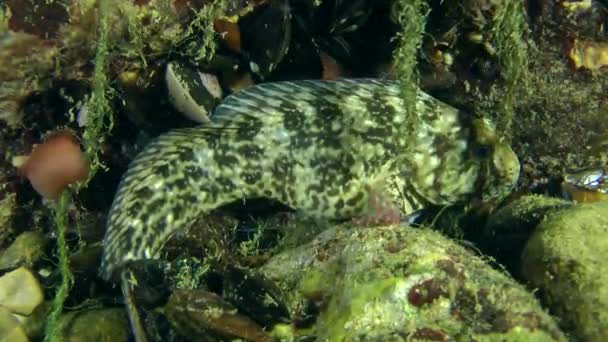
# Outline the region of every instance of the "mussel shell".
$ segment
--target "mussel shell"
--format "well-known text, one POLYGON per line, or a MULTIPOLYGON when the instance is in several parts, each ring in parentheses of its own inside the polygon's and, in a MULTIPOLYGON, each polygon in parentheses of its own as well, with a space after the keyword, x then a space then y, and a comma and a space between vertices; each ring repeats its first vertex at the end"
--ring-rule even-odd
POLYGON ((287 0, 280 0, 261 5, 252 12, 239 20, 239 24, 242 40, 242 51, 249 57, 251 71, 263 78, 273 71, 286 55, 290 44, 291 36, 291 16, 289 4, 287 0))
POLYGON ((166 69, 165 79, 170 101, 176 109, 192 120, 201 123, 208 122, 210 113, 220 101, 222 96, 221 88, 216 77, 210 74, 200 73, 196 70, 184 64, 176 62, 169 62, 166 69))
POLYGON ((562 191, 565 198, 579 202, 592 202, 608 200, 608 167, 600 167, 582 170, 565 175, 564 180, 562 183, 562 191))
POLYGON ((355 31, 366 23, 371 13, 371 3, 367 0, 335 0, 333 3, 333 7, 331 23, 329 30, 329 33, 335 35, 342 35, 346 33, 355 31))
POLYGON ((162 304, 169 295, 169 287, 165 278, 165 273, 168 265, 165 261, 154 259, 131 261, 126 267, 133 282, 130 290, 135 304, 140 308, 150 309, 162 304))
POLYGON ((261 327, 246 316, 239 314, 236 308, 216 294, 203 290, 189 290, 177 289, 171 295, 165 307, 165 313, 168 319, 181 335, 192 341, 206 341, 244 339, 250 341, 271 341, 270 337, 261 327))
POLYGON ((587 169, 573 173, 567 174, 564 178, 564 182, 589 190, 593 190, 608 193, 608 168, 598 167, 600 168, 595 168, 587 169))
POLYGON ((239 311, 246 314, 257 322, 266 327, 271 327, 278 323, 286 323, 290 321, 290 315, 281 293, 277 286, 272 282, 256 272, 234 267, 230 267, 224 272, 223 291, 223 298, 229 301, 239 308, 239 311))

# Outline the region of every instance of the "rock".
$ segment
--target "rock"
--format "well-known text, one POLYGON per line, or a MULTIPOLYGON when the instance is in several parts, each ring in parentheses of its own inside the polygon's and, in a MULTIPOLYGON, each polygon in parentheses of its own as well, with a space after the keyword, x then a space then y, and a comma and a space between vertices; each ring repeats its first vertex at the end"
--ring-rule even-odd
POLYGON ((14 316, 12 312, 6 308, 0 306, 0 341, 21 342, 28 342, 29 340, 21 324, 18 319, 14 316))
POLYGON ((123 309, 116 308, 89 310, 71 312, 63 315, 60 320, 61 341, 70 342, 109 341, 115 342, 128 341, 129 335, 129 325, 126 313, 123 309))
POLYGON ((41 286, 37 279, 30 270, 24 267, 21 267, 0 277, 0 305, 15 313, 23 315, 30 315, 43 301, 44 297, 41 286))
POLYGON ((608 202, 596 202, 598 203, 581 204, 549 214, 545 220, 539 224, 527 244, 522 257, 523 262, 523 275, 533 286, 540 289, 539 293, 552 312, 561 318, 564 329, 571 331, 583 341, 608 341, 608 263, 608 202))
POLYGON ((48 318, 49 313, 52 307, 52 302, 53 301, 49 300, 44 302, 35 309, 30 315, 26 316, 19 315, 17 314, 13 314, 20 322, 27 336, 32 340, 39 341, 44 337, 44 332, 48 318))
POLYGON ((38 232, 29 231, 21 234, 14 241, 0 256, 0 269, 7 269, 22 266, 27 267, 31 267, 44 256, 45 247, 47 242, 44 236, 38 232))
MULTIPOLYGON (((276 282, 285 294, 295 327, 292 333, 296 336, 306 335, 317 340, 399 340, 414 339, 437 340, 509 340, 566 341, 565 337, 551 317, 545 313, 533 295, 503 273, 493 269, 483 261, 452 241, 431 230, 397 226, 372 228, 331 228, 317 236, 311 243, 275 255, 260 270, 269 279, 276 282)), ((280 332, 281 337, 290 332, 283 325, 280 332)))
POLYGON ((573 205, 572 203, 561 199, 536 195, 529 195, 521 197, 496 211, 488 220, 478 239, 477 244, 485 253, 489 254, 494 258, 502 265, 515 274, 519 273, 521 266, 521 255, 528 240, 536 227, 544 218, 548 214, 573 205))
POLYGON ((13 233, 13 226, 12 221, 15 214, 15 210, 17 209, 16 196, 14 193, 9 193, 7 194, 0 194, 0 244, 5 242, 8 237, 13 233))

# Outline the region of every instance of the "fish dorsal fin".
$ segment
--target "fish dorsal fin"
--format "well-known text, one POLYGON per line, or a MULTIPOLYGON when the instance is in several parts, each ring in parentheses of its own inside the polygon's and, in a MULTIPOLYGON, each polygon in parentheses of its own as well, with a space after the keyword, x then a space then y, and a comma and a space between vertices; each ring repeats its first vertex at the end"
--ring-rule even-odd
MULTIPOLYGON (((287 81, 264 83, 243 89, 227 97, 216 109, 211 118, 212 122, 221 123, 231 122, 234 124, 255 119, 266 121, 280 119, 294 111, 305 111, 306 107, 319 108, 325 103, 331 103, 338 104, 347 97, 366 91, 373 93, 378 86, 386 86, 395 85, 394 81, 375 79, 365 79, 344 79, 328 81, 324 80, 313 80, 287 81), (281 118, 272 118, 277 115, 281 118)), ((328 112, 323 115, 332 114, 328 112)))

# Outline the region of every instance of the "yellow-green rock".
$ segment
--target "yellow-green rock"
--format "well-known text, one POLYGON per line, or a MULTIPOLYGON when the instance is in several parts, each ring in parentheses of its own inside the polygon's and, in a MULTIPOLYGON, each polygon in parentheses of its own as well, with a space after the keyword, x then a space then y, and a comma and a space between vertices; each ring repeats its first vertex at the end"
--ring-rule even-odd
MULTIPOLYGON (((293 318, 314 321, 305 329, 293 329, 294 336, 312 336, 319 341, 396 341, 409 340, 516 341, 562 341, 566 340, 554 321, 541 307, 532 294, 505 274, 492 268, 482 260, 454 242, 431 230, 396 226, 368 228, 353 228, 341 226, 329 229, 316 237, 312 242, 274 256, 261 269, 265 276, 275 281, 286 295, 293 318)), ((282 329, 282 336, 290 330, 282 329)))
POLYGON ((540 289, 539 293, 552 311, 561 318, 563 327, 572 332, 584 341, 608 341, 608 202, 596 202, 598 203, 581 204, 551 214, 539 225, 525 248, 523 256, 523 274, 533 286, 540 289))
POLYGON ((11 312, 23 315, 29 315, 44 301, 44 296, 42 289, 38 280, 30 270, 23 267, 21 267, 0 277, 0 305, 10 310, 11 312))
POLYGON ((29 340, 21 324, 18 319, 14 316, 12 312, 6 308, 0 306, 0 341, 13 342, 28 342, 29 340))

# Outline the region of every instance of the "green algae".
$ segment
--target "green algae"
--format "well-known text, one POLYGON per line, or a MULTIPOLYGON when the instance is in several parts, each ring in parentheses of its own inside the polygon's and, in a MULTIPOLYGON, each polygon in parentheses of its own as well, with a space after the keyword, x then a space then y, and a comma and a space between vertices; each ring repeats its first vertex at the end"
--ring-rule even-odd
POLYGON ((216 39, 217 35, 214 29, 213 24, 215 20, 224 14, 228 6, 228 1, 224 0, 215 0, 201 8, 195 15, 195 19, 191 22, 186 31, 187 35, 195 34, 198 32, 202 33, 200 41, 186 49, 187 53, 194 62, 201 63, 207 62, 211 60, 215 54, 217 43, 216 39))
POLYGON ((518 1, 502 1, 497 8, 490 25, 490 42, 495 49, 504 82, 504 92, 500 101, 502 116, 500 122, 502 131, 509 140, 512 136, 512 127, 515 114, 515 104, 522 96, 526 96, 530 92, 529 67, 529 54, 526 39, 530 33, 527 22, 527 17, 524 2, 518 1))
POLYGON ((108 19, 108 13, 110 9, 111 0, 100 0, 98 6, 98 28, 97 49, 94 61, 95 66, 92 79, 92 94, 86 106, 87 114, 87 122, 83 137, 85 152, 89 160, 90 168, 89 175, 85 184, 93 178, 99 168, 104 166, 99 157, 100 149, 112 128, 113 124, 112 110, 108 96, 109 89, 110 89, 108 77, 107 65, 108 47, 108 34, 110 29, 108 19))
POLYGON ((69 251, 66 243, 66 239, 65 235, 67 230, 67 211, 72 201, 71 195, 70 191, 64 191, 61 196, 55 208, 55 215, 54 219, 56 224, 57 240, 58 267, 62 277, 61 283, 57 289, 55 295, 49 315, 46 328, 45 337, 45 341, 62 341, 59 330, 59 319, 63 309, 63 305, 69 294, 69 292, 74 283, 74 278, 69 265, 69 251))
MULTIPOLYGON (((395 71, 401 86, 401 91, 408 113, 415 113, 416 109, 418 86, 417 64, 418 52, 422 44, 423 38, 425 32, 426 20, 429 10, 428 4, 424 1, 420 0, 409 1, 403 0, 399 0, 394 2, 391 12, 391 19, 400 26, 400 30, 397 34, 395 38, 398 42, 397 47, 393 54, 394 64, 395 71)), ((410 115, 410 120, 404 126, 404 132, 407 137, 415 132, 418 124, 416 115, 410 115)))
MULTIPOLYGON (((94 60, 95 66, 92 81, 92 96, 86 105, 87 111, 87 124, 83 136, 83 142, 87 159, 89 163, 89 174, 87 180, 80 185, 85 186, 95 175, 99 168, 104 166, 100 160, 99 154, 101 147, 113 125, 112 110, 107 95, 109 89, 110 89, 107 70, 108 38, 109 27, 108 18, 111 2, 110 0, 102 0, 98 2, 97 49, 94 60)), ((71 288, 74 283, 74 277, 69 265, 69 252, 65 238, 67 227, 67 211, 72 202, 72 195, 71 190, 67 189, 62 194, 55 208, 55 215, 54 219, 57 230, 57 252, 59 260, 58 265, 62 279, 54 298, 46 329, 45 340, 50 341, 60 341, 58 321, 71 288)))

